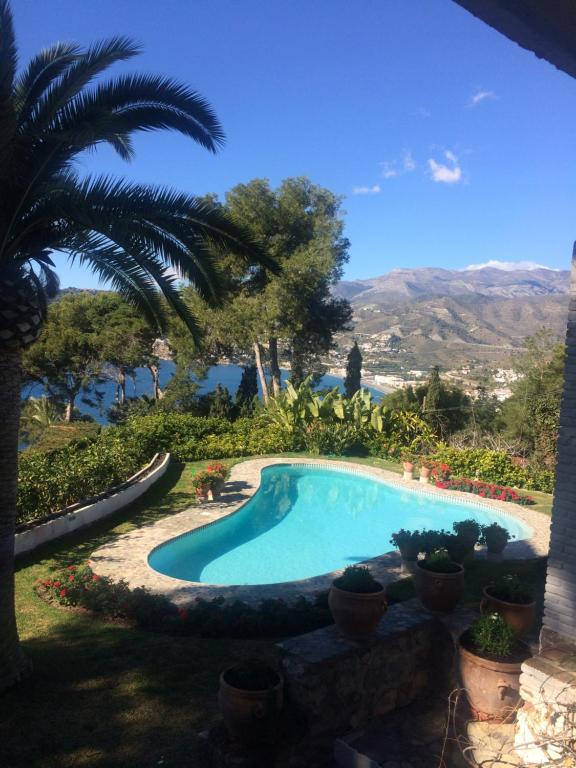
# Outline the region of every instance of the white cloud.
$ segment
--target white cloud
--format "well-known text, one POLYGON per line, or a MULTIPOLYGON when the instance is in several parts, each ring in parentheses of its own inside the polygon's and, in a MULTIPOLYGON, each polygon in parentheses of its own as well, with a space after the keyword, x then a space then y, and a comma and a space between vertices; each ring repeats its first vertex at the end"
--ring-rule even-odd
POLYGON ((416 164, 414 160, 410 151, 406 150, 404 153, 402 162, 403 164, 403 168, 405 172, 413 172, 416 168, 416 164))
POLYGON ((462 170, 455 155, 450 151, 445 151, 444 156, 448 162, 448 164, 438 162, 432 158, 428 159, 428 164, 432 179, 436 182, 451 184, 459 183, 462 178, 462 170))
POLYGON ((491 268, 505 271, 524 270, 547 269, 551 271, 561 271, 530 261, 507 262, 496 260, 490 260, 484 263, 470 265, 459 271, 475 271, 486 268, 491 268))
POLYGON ((380 193, 381 189, 379 185, 374 185, 372 186, 358 186, 353 188, 353 195, 371 195, 380 193))
POLYGON ((484 101, 489 100, 493 100, 497 98, 496 94, 492 91, 484 90, 478 90, 471 96, 468 104, 470 107, 474 107, 484 101))
POLYGON ((381 174, 383 178, 388 179, 397 177, 412 172, 417 168, 416 163, 410 151, 408 150, 404 150, 401 160, 386 161, 379 163, 382 169, 381 174))

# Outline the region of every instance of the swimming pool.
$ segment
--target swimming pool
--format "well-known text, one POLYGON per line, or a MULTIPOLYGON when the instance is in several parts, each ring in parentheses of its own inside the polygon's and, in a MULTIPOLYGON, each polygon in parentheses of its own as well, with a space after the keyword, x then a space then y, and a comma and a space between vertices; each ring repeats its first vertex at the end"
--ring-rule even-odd
POLYGON ((148 558, 149 565, 158 572, 182 580, 221 585, 262 585, 306 579, 375 557, 394 548, 389 542, 391 534, 400 529, 443 528, 450 529, 454 521, 473 518, 482 524, 497 522, 507 528, 516 539, 530 538, 532 530, 520 520, 476 502, 456 501, 449 497, 402 487, 364 474, 309 464, 275 464, 262 470, 260 489, 246 504, 228 517, 164 543, 152 551, 148 558))

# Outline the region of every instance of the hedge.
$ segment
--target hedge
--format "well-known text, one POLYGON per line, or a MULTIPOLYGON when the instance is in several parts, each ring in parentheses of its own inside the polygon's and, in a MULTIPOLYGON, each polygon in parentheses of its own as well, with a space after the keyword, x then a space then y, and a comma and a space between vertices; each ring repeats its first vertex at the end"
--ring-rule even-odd
POLYGON ((17 520, 18 524, 41 518, 66 506, 101 492, 114 485, 123 482, 140 469, 150 460, 156 451, 149 451, 147 446, 141 446, 136 441, 126 440, 121 429, 107 428, 94 438, 73 441, 63 448, 44 453, 22 453, 19 462, 18 506, 17 520))
POLYGON ((513 487, 553 493, 554 473, 550 470, 542 470, 531 467, 521 467, 516 465, 508 454, 504 452, 481 449, 460 449, 445 447, 441 447, 429 458, 446 464, 450 467, 452 476, 462 476, 513 487))

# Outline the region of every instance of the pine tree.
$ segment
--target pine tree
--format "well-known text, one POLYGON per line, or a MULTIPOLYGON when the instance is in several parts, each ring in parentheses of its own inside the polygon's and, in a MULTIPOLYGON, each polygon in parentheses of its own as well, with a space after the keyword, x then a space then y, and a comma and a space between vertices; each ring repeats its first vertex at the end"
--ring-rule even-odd
POLYGON ((350 399, 361 387, 362 356, 356 341, 355 341, 347 357, 346 374, 344 381, 345 395, 350 399))

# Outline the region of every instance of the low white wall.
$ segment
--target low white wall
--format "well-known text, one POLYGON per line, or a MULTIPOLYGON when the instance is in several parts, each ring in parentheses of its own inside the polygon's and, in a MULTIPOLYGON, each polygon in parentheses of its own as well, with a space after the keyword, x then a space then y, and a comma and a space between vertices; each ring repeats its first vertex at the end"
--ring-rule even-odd
POLYGON ((157 453, 148 465, 126 481, 131 484, 104 498, 74 510, 24 531, 16 534, 15 539, 15 555, 28 552, 49 541, 57 539, 80 528, 91 524, 123 508, 139 497, 164 475, 170 460, 170 454, 166 454, 161 464, 152 470, 148 471, 157 459, 157 453))

